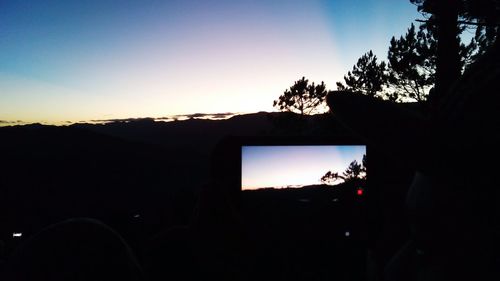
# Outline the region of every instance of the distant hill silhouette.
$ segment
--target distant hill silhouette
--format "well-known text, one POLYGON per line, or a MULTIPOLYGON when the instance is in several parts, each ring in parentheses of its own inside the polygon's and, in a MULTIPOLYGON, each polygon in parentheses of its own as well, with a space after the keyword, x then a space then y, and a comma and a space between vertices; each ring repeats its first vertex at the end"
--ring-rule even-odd
MULTIPOLYGON (((3 222, 7 222, 2 229, 1 237, 10 237, 13 229, 27 232, 66 218, 77 216, 97 217, 105 221, 126 220, 137 212, 143 220, 151 220, 150 227, 157 222, 165 224, 185 223, 190 216, 199 187, 208 180, 209 156, 217 142, 227 135, 249 136, 298 134, 293 129, 297 116, 289 113, 259 113, 235 116, 226 120, 208 120, 196 119, 168 122, 155 122, 151 119, 122 122, 118 121, 105 124, 75 124, 68 126, 52 126, 37 124, 13 126, 0 128, 0 144, 3 149, 0 167, 2 174, 0 181, 0 205, 3 222)), ((317 115, 301 121, 307 124, 308 134, 329 134, 343 130, 327 115, 317 115)))
POLYGON ((134 120, 126 122, 117 121, 104 124, 79 123, 71 125, 71 127, 83 128, 102 133, 130 140, 159 144, 167 146, 178 145, 188 146, 191 148, 193 144, 199 145, 202 144, 203 148, 209 147, 212 148, 219 140, 228 135, 245 136, 268 135, 294 135, 298 133, 313 135, 330 135, 333 133, 340 133, 342 129, 332 116, 327 114, 309 116, 301 117, 297 114, 286 112, 276 112, 272 113, 262 112, 249 114, 237 115, 225 120, 191 119, 179 121, 165 122, 156 122, 151 118, 134 120), (294 130, 300 118, 305 118, 306 128, 303 132, 298 132, 294 130))

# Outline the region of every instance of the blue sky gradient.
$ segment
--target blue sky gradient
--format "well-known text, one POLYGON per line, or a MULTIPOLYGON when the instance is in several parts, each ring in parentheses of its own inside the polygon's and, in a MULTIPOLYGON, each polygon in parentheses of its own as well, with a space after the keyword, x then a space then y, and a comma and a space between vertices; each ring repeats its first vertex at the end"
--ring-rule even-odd
POLYGON ((272 111, 272 101, 302 76, 317 82, 324 81, 331 90, 362 54, 371 49, 381 58, 385 58, 390 37, 403 35, 412 21, 419 17, 415 7, 407 1, 394 0, 380 1, 365 0, 311 1, 287 0, 270 1, 258 0, 251 1, 207 0, 163 1, 155 0, 133 1, 90 0, 86 1, 23 1, 5 0, 0 2, 0 120, 54 123, 95 119, 141 117, 155 117, 198 112, 245 112, 272 111))

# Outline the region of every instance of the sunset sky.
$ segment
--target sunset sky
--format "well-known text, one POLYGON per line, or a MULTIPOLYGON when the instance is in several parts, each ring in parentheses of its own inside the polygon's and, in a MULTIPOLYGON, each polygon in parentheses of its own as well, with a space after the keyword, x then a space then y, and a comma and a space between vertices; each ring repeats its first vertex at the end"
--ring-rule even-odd
POLYGON ((304 185, 319 184, 322 176, 328 171, 342 173, 349 165, 354 160, 361 164, 363 156, 366 152, 366 146, 351 146, 347 145, 337 146, 319 145, 321 146, 242 146, 242 190, 255 189, 267 187, 275 187, 279 188, 294 185, 304 185))
POLYGON ((155 0, 21 1, 1 0, 0 5, 0 125, 16 121, 50 123, 73 122, 97 119, 106 119, 167 116, 176 114, 273 111, 272 101, 302 76, 316 82, 324 81, 329 89, 335 89, 335 82, 340 80, 362 54, 371 49, 381 58, 385 59, 390 37, 403 35, 412 21, 420 16, 409 0, 307 0, 268 0, 240 1, 188 0, 166 1, 155 0))

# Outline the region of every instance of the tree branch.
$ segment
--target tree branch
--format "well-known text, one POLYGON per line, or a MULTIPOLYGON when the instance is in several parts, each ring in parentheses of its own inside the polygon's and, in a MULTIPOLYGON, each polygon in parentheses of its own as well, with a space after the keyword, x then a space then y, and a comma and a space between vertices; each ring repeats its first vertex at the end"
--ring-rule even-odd
MULTIPOLYGON (((461 20, 457 21, 458 24, 471 25, 477 26, 494 27, 500 27, 500 23, 494 24, 481 23, 469 21, 461 20)), ((432 23, 432 21, 431 20, 427 20, 415 19, 416 22, 427 23, 432 23)))

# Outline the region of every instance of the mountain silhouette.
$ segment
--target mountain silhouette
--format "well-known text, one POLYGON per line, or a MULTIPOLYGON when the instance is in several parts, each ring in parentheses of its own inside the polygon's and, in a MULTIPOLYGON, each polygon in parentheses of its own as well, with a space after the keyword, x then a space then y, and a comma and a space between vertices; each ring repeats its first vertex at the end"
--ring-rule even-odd
MULTIPOLYGON (((209 178, 209 157, 216 143, 227 135, 255 136, 296 134, 296 131, 288 131, 287 122, 294 122, 295 115, 288 113, 260 113, 241 115, 225 120, 213 120, 193 119, 169 122, 155 122, 151 119, 124 122, 118 121, 105 124, 75 124, 68 126, 53 126, 36 124, 0 127, 0 144, 3 149, 0 167, 2 174, 0 196, 2 212, 2 221, 7 222, 1 230, 1 237, 10 237, 15 230, 28 233, 48 224, 76 216, 88 216, 115 222, 128 219, 140 211, 142 220, 149 220, 148 226, 154 228, 155 222, 160 222, 164 225, 182 224, 187 222, 192 211, 198 190, 209 178)), ((328 115, 310 116, 307 121, 318 135, 341 131, 328 115)))

